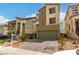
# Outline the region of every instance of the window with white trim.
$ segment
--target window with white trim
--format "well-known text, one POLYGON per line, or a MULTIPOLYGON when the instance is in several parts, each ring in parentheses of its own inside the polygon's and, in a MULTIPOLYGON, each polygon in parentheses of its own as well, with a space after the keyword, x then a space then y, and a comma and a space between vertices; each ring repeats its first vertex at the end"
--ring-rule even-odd
POLYGON ((56 23, 56 17, 52 17, 54 18, 49 18, 49 24, 53 24, 56 23))

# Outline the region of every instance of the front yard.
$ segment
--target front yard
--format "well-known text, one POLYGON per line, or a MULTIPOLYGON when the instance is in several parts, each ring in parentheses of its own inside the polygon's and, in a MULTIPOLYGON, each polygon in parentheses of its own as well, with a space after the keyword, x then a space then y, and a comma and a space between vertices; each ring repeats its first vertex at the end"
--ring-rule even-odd
MULTIPOLYGON (((79 48, 79 40, 66 38, 67 37, 63 37, 64 41, 64 43, 62 49, 58 49, 61 50, 67 50, 79 48)), ((61 48, 61 43, 59 43, 59 48, 61 48)))
MULTIPOLYGON (((22 42, 19 42, 19 41, 14 41, 12 45, 13 47, 16 47, 16 48, 27 49, 29 50, 37 51, 37 52, 44 52, 44 53, 49 53, 50 54, 56 52, 58 50, 58 41, 41 41, 40 43, 39 41, 35 41, 31 39, 32 41, 29 41, 27 40, 27 41, 22 41, 22 42)), ((1 46, 6 46, 6 47, 11 46, 11 42, 8 42, 7 39, 2 39, 0 41, 1 44, 0 44, 1 46)), ((29 40, 30 40, 30 39, 29 40)))
MULTIPOLYGON (((29 41, 20 43, 18 48, 28 49, 36 51, 38 51, 51 54, 55 52, 60 51, 59 47, 60 48, 61 47, 59 42, 57 41, 50 41, 36 42, 27 42, 29 41)), ((63 49, 61 50, 69 50, 79 48, 79 42, 78 44, 79 41, 70 39, 65 37, 63 38, 64 42, 63 49)))
MULTIPOLYGON (((28 41, 28 40, 27 41, 22 41, 23 42, 15 41, 13 42, 13 46, 17 48, 21 48, 21 49, 28 49, 28 50, 39 51, 40 52, 48 53, 51 54, 55 52, 60 51, 60 49, 59 48, 61 47, 61 43, 57 41, 42 41, 40 42, 40 41, 33 41, 31 38, 32 41, 28 41)), ((70 50, 71 49, 79 48, 79 43, 78 43, 79 41, 76 41, 63 37, 63 39, 64 41, 61 42, 64 42, 64 44, 63 44, 63 49, 61 49, 61 50, 70 50)), ((2 46, 11 46, 11 42, 8 42, 6 39, 0 39, 0 45, 2 45, 2 46)), ((30 39, 29 39, 30 40, 30 39)))

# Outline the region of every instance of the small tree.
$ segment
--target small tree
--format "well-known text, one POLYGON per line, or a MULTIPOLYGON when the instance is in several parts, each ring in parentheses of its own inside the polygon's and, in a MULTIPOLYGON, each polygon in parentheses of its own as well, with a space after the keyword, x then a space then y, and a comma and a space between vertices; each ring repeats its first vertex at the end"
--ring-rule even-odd
POLYGON ((11 34, 14 33, 12 34, 16 33, 16 31, 14 27, 10 27, 12 28, 8 29, 8 36, 10 39, 11 41, 11 34))
POLYGON ((22 41, 26 41, 25 40, 26 37, 25 32, 21 32, 19 35, 19 39, 22 41))

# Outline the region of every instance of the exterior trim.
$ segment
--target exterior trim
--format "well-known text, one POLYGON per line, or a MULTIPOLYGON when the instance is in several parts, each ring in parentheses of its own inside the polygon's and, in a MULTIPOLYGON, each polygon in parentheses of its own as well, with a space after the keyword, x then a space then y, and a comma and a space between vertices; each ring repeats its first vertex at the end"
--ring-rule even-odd
POLYGON ((37 17, 33 17, 25 18, 16 17, 16 19, 27 20, 35 18, 37 19, 37 17))

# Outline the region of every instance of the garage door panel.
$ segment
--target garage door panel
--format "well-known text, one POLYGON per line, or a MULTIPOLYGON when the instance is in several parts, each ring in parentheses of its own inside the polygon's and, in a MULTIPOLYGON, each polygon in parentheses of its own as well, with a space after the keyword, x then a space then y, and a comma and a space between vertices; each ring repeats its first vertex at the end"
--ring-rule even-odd
POLYGON ((56 40, 58 35, 57 31, 47 31, 45 32, 38 32, 38 38, 41 39, 47 39, 52 40, 56 40))

